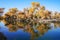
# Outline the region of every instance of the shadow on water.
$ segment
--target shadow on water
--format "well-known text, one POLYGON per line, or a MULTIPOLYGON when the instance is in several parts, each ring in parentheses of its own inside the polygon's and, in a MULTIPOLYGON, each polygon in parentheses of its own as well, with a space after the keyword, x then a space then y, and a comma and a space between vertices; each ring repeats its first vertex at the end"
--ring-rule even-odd
POLYGON ((6 36, 1 32, 0 33, 0 40, 7 40, 6 36))

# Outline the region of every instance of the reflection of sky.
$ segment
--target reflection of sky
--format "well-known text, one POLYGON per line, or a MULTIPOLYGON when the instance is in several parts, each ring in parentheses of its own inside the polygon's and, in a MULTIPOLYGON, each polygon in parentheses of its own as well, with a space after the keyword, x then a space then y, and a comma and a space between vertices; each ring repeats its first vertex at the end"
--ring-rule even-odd
POLYGON ((60 40, 60 28, 56 28, 58 29, 50 30, 48 32, 44 34, 44 36, 39 38, 39 39, 44 40, 60 40))
POLYGON ((6 13, 7 9, 15 7, 19 9, 19 10, 23 10, 21 9, 31 6, 31 2, 39 2, 40 4, 45 6, 46 8, 46 9, 54 11, 60 11, 60 7, 59 3, 60 5, 60 0, 1 0, 0 3, 0 7, 4 7, 5 9, 5 11, 6 13))

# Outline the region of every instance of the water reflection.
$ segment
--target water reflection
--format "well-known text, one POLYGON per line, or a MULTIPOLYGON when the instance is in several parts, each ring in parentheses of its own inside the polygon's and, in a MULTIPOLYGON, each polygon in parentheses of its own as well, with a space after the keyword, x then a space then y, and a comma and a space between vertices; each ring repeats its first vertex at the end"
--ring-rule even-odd
POLYGON ((5 25, 9 30, 9 32, 15 32, 19 29, 23 29, 24 32, 29 32, 27 33, 31 34, 31 40, 34 40, 43 35, 45 34, 43 33, 46 33, 51 27, 50 28, 50 23, 40 23, 32 22, 28 22, 28 24, 25 22, 16 22, 16 24, 13 24, 8 21, 10 20, 6 21, 8 20, 3 20, 5 24, 5 25))
POLYGON ((54 26, 55 28, 60 27, 60 23, 58 22, 53 24, 55 25, 54 26))
MULTIPOLYGON (((32 40, 39 39, 37 38, 43 36, 46 32, 52 28, 51 25, 52 23, 51 22, 47 23, 37 23, 33 21, 34 22, 27 22, 23 21, 25 22, 21 21, 21 22, 16 21, 15 25, 14 22, 10 23, 8 19, 8 22, 7 20, 3 20, 3 21, 5 25, 9 30, 9 32, 15 32, 20 29, 23 29, 24 32, 29 32, 27 33, 31 34, 31 38, 30 39, 32 40), (12 25, 12 23, 13 23, 13 24, 12 25)), ((54 22, 53 25, 54 23, 54 28, 56 28, 60 27, 60 23, 58 22, 54 22)))

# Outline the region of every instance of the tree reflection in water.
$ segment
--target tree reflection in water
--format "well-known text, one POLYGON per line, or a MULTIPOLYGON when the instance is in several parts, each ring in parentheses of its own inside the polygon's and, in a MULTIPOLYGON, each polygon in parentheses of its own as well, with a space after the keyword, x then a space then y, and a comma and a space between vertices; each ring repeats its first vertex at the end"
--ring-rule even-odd
MULTIPOLYGON (((45 32, 46 33, 50 28, 51 30, 50 24, 52 23, 37 23, 33 21, 34 22, 21 22, 23 21, 19 22, 17 20, 15 24, 13 24, 8 21, 4 20, 6 22, 4 22, 6 27, 8 27, 10 32, 15 32, 19 29, 23 29, 24 32, 27 32, 31 34, 31 40, 34 40, 38 38, 39 37, 43 36, 45 32)), ((56 22, 54 22, 54 28, 60 27, 60 23, 56 22)))
POLYGON ((54 24, 54 28, 60 27, 60 23, 59 22, 55 22, 54 24))
MULTIPOLYGON (((22 31, 27 32, 31 34, 31 40, 37 39, 39 37, 43 35, 44 35, 44 33, 48 31, 50 28, 50 23, 41 23, 31 22, 25 23, 27 22, 18 22, 17 20, 15 24, 10 23, 8 19, 8 22, 7 20, 3 20, 5 21, 5 26, 7 26, 8 27, 10 32, 14 32, 18 30, 19 29, 25 29, 22 31)), ((12 20, 11 19, 11 21, 12 21, 12 20)))

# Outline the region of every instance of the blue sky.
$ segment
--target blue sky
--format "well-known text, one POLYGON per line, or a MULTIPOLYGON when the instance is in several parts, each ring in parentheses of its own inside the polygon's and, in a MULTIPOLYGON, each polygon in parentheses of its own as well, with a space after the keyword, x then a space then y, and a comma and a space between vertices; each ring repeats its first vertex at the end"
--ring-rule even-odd
POLYGON ((29 7, 31 6, 31 2, 38 2, 43 6, 45 6, 47 10, 53 11, 57 11, 60 12, 60 7, 59 3, 60 5, 60 0, 0 0, 0 8, 5 8, 5 12, 10 8, 14 8, 15 7, 19 9, 19 10, 23 10, 21 9, 29 7))

